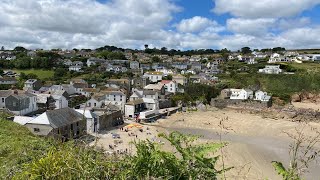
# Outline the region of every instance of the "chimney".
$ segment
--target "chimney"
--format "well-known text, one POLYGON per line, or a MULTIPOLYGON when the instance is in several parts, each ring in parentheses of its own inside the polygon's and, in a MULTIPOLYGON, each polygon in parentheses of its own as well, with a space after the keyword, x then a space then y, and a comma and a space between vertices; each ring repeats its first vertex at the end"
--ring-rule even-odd
POLYGON ((16 90, 14 90, 14 94, 17 95, 18 95, 18 91, 16 90))

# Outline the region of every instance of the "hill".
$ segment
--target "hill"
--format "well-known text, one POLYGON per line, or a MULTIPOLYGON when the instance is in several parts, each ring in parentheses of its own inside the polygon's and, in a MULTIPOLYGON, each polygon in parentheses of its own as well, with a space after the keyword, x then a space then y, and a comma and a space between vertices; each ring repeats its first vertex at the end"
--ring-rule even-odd
POLYGON ((47 148, 51 147, 51 141, 37 137, 31 134, 28 129, 15 123, 8 121, 4 120, 0 120, 0 168, 0 177, 7 179, 11 178, 15 174, 20 171, 25 163, 29 163, 41 157, 45 154, 47 148))
POLYGON ((105 155, 103 150, 99 150, 95 148, 89 147, 79 142, 73 142, 61 143, 51 139, 37 137, 33 135, 25 128, 10 121, 0 120, 0 177, 4 179, 105 179, 153 179, 168 177, 175 179, 215 179, 225 171, 216 169, 216 164, 219 156, 215 156, 212 154, 226 144, 222 143, 212 143, 196 145, 190 145, 198 138, 194 136, 187 136, 177 132, 173 132, 168 135, 163 134, 159 135, 170 143, 175 152, 167 152, 162 150, 160 144, 156 144, 149 141, 145 141, 133 142, 137 149, 137 153, 133 155, 105 155))

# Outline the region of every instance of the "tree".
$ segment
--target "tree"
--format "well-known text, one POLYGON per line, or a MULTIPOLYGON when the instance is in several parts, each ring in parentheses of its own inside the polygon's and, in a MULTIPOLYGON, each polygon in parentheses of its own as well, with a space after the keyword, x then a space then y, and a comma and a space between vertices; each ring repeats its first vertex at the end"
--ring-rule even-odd
POLYGON ((228 60, 229 54, 230 56, 230 51, 227 49, 225 48, 220 51, 221 55, 224 60, 228 60))
POLYGON ((162 47, 160 51, 161 53, 162 54, 167 54, 168 52, 166 47, 162 47))
POLYGON ((152 58, 152 62, 156 62, 156 63, 161 61, 161 59, 157 56, 153 56, 152 58))
POLYGON ((27 51, 27 49, 21 46, 18 46, 14 48, 14 51, 19 52, 23 52, 27 51))
POLYGON ((245 47, 241 48, 241 53, 244 54, 249 54, 253 51, 249 48, 251 47, 245 47))

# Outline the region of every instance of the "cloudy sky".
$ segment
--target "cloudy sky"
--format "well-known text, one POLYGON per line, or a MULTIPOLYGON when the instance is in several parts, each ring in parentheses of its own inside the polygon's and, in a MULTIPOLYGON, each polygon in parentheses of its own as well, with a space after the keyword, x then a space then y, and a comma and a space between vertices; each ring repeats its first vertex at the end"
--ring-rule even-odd
POLYGON ((218 49, 225 48, 236 50, 244 46, 249 46, 253 48, 263 48, 281 46, 291 49, 296 48, 320 48, 320 0, 194 0, 0 0, 0 46, 4 46, 8 49, 19 45, 28 48, 41 48, 45 49, 58 48, 68 49, 77 48, 95 48, 107 45, 114 45, 120 47, 142 49, 144 44, 149 44, 150 47, 164 47, 179 49, 190 49, 209 48, 218 49))

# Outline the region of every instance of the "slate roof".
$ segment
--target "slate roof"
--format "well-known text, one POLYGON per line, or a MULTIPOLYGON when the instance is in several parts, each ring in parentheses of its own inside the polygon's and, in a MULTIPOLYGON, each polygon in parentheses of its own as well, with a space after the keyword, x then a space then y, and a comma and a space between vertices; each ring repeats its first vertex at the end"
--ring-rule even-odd
POLYGON ((74 88, 88 88, 88 84, 84 83, 75 83, 73 84, 74 88))
POLYGON ((156 91, 150 90, 143 90, 143 95, 155 95, 158 93, 156 91))
POLYGON ((11 95, 12 93, 13 95, 13 91, 11 90, 0 90, 0 97, 7 97, 11 95))
POLYGON ((144 103, 143 99, 136 99, 138 100, 130 101, 127 103, 125 104, 128 105, 132 105, 143 104, 144 103))
POLYGON ((32 120, 27 123, 28 124, 38 124, 49 125, 54 128, 58 128, 66 126, 79 121, 84 120, 84 119, 83 115, 73 109, 69 108, 61 108, 63 109, 58 109, 50 111, 48 111, 44 113, 32 120))

